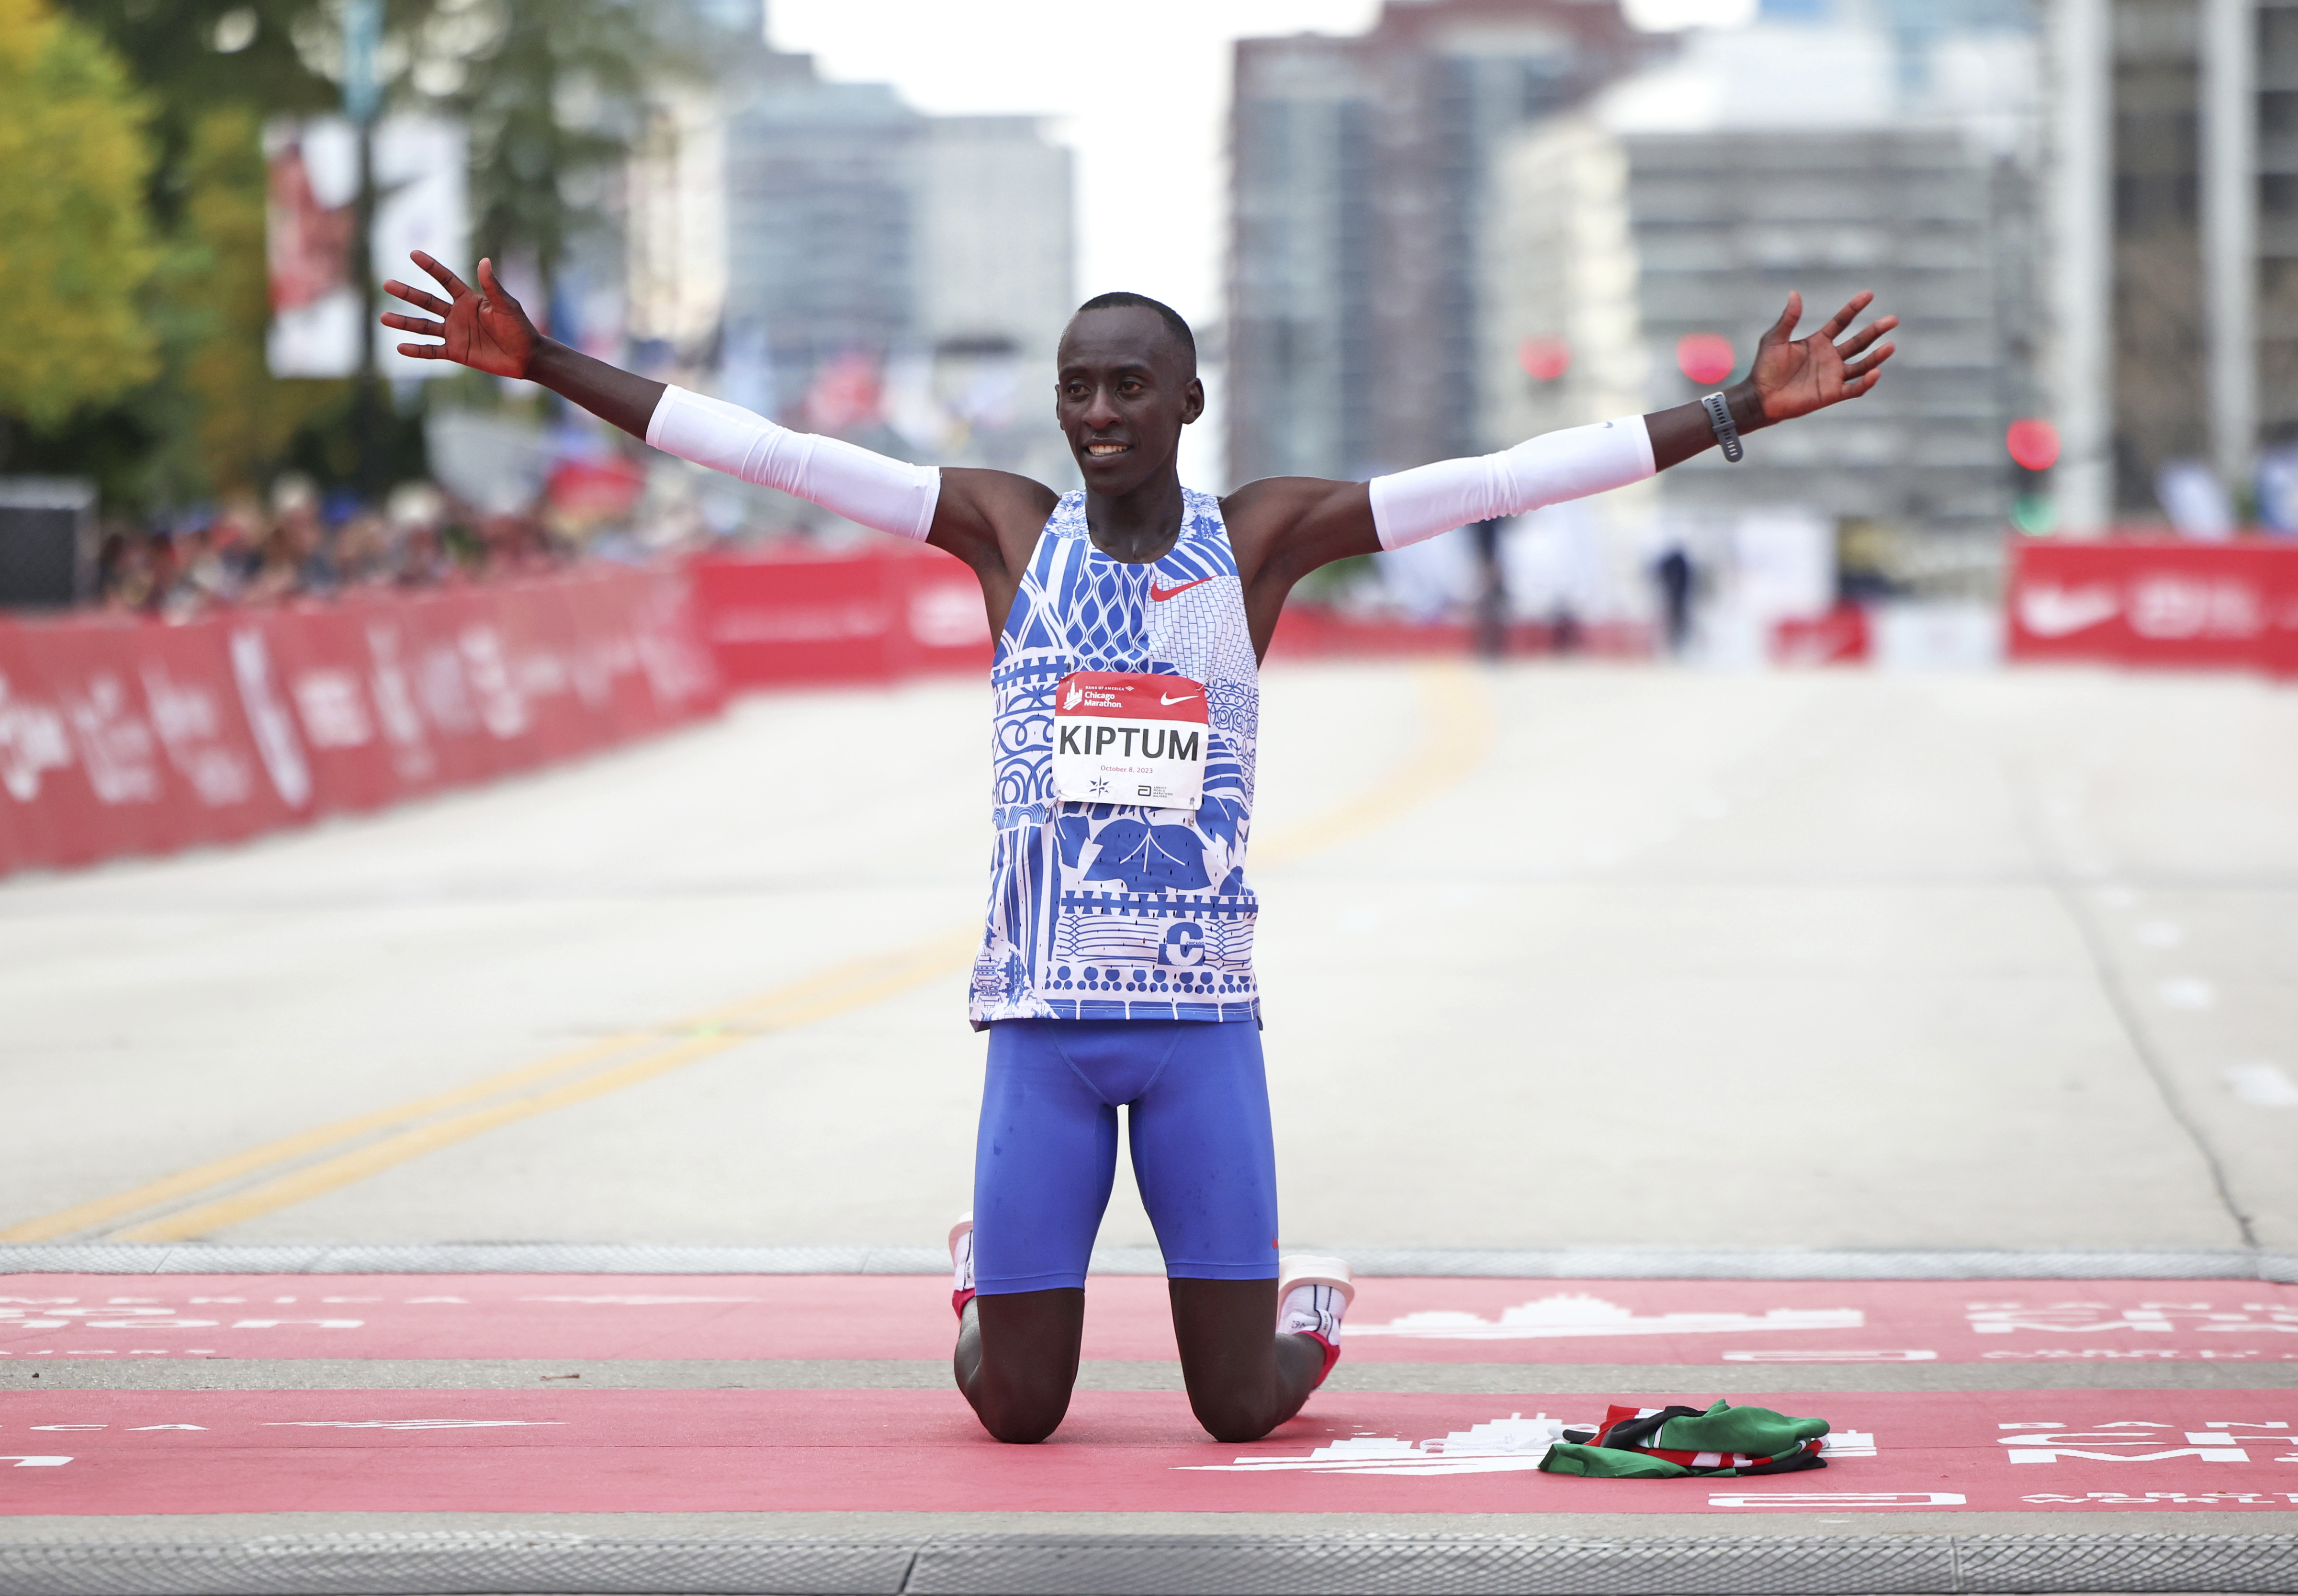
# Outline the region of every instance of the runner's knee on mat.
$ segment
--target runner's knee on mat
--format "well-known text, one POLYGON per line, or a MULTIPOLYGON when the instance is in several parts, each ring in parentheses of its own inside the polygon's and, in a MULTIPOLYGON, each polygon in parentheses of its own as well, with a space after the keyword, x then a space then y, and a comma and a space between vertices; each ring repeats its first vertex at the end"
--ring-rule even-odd
POLYGON ((976 1414, 989 1435, 1004 1443, 1027 1444, 1041 1442, 1054 1433, 1064 1418, 1070 1393, 1068 1386, 1037 1381, 1021 1391, 1001 1384, 984 1392, 975 1402, 976 1414))
POLYGON ((1083 1317, 1083 1291, 1058 1290, 974 1297, 964 1308, 955 1365, 958 1384, 986 1429, 999 1441, 1025 1444, 1043 1440, 1059 1426, 1066 1413, 1078 1368, 1083 1317))
POLYGON ((1229 1393, 1205 1397, 1191 1393, 1191 1408, 1200 1425, 1213 1440, 1228 1443, 1243 1443, 1261 1440, 1280 1421, 1271 1412, 1266 1393, 1258 1401, 1248 1401, 1229 1393))

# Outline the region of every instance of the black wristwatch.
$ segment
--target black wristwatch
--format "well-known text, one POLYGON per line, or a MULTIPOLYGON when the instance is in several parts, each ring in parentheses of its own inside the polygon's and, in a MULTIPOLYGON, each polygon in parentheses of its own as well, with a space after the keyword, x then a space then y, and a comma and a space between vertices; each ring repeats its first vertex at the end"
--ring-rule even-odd
POLYGON ((1724 394, 1720 391, 1703 395, 1701 402, 1710 419, 1712 429, 1728 463, 1739 463, 1744 457, 1744 448, 1724 394))

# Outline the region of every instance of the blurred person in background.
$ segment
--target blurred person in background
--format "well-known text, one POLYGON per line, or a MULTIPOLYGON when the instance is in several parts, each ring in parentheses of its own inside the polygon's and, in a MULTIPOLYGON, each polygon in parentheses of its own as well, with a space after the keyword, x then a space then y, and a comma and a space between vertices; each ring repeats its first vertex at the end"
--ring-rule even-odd
POLYGON ((334 562, 339 581, 343 587, 366 586, 391 581, 393 575, 393 539, 386 516, 372 509, 358 509, 349 516, 336 531, 334 541, 334 562))
POLYGON ((806 499, 853 521, 945 550, 975 571, 996 636, 992 884, 968 1013, 989 1039, 971 1212, 953 1228, 957 1383, 988 1432, 1005 1442, 1040 1441, 1062 1422, 1079 1363, 1087 1262, 1112 1183, 1120 1104, 1142 1196, 1166 1260, 1176 1337, 1193 1411, 1218 1440, 1254 1441, 1297 1411, 1333 1368, 1352 1285, 1342 1260, 1279 1256, 1275 1168, 1250 943, 1258 902, 1244 878, 1258 728, 1258 666, 1293 584, 1320 566, 1636 482, 1720 443, 1737 459, 1740 434, 1862 395, 1892 352, 1886 316, 1836 343, 1872 296, 1858 294, 1812 336, 1798 340, 1798 294, 1761 341, 1748 378, 1698 403, 1548 434, 1483 459, 1445 461, 1361 483, 1269 478, 1219 499, 1183 487, 1176 466, 1181 430, 1204 412, 1193 333, 1171 309, 1137 294, 1103 294, 1079 308, 1058 346, 1054 414, 1087 486, 1068 495, 1002 470, 914 467, 612 367, 541 335, 482 260, 477 290, 420 252, 412 257, 447 297, 393 280, 384 291, 425 315, 386 312, 384 325, 438 343, 402 343, 400 351, 538 384, 665 451, 806 499))
POLYGON ((1507 522, 1498 518, 1486 518, 1473 526, 1478 574, 1478 588, 1476 609, 1476 644, 1478 654, 1484 658, 1500 658, 1506 651, 1509 597, 1501 553, 1501 541, 1507 522))
POLYGON ((108 608, 133 609, 136 601, 129 597, 131 587, 142 581, 136 568, 141 562, 140 537, 132 530, 115 524, 103 533, 96 558, 95 581, 98 603, 108 608))
POLYGON ((241 495, 225 502, 208 523, 197 550, 186 566, 186 579, 196 591, 203 608, 227 606, 238 601, 254 566, 256 547, 263 535, 260 511, 253 498, 241 495))
POLYGON ((291 473, 275 483, 272 496, 273 524, 261 546, 260 561, 244 590, 244 600, 251 603, 276 602, 294 596, 323 594, 336 587, 336 573, 320 515, 318 492, 309 479, 291 473))
POLYGON ((105 608, 124 613, 180 619, 198 606, 198 595, 186 578, 184 556, 178 539, 165 527, 139 527, 121 522, 106 533, 99 549, 97 577, 99 602, 105 608))
POLYGON ((435 485, 427 482, 405 482, 393 489, 385 502, 384 517, 388 531, 389 559, 388 579, 402 587, 435 586, 455 575, 454 562, 441 536, 448 509, 446 498, 435 485))
POLYGON ((139 607, 145 614, 159 616, 181 614, 186 596, 179 593, 184 573, 178 541, 170 529, 163 526, 150 529, 145 535, 147 587, 139 607))
POLYGON ((208 527, 203 518, 192 517, 181 523, 153 529, 155 588, 151 613, 164 621, 179 622, 190 619, 210 608, 210 600, 198 578, 208 551, 208 527))
POLYGON ((1692 598, 1697 573, 1682 539, 1673 540, 1649 567, 1659 595, 1665 647, 1671 657, 1682 658, 1689 643, 1692 598))
POLYGON ((484 517, 477 527, 484 575, 492 577, 506 577, 545 573, 561 562, 548 529, 533 515, 508 512, 484 517))

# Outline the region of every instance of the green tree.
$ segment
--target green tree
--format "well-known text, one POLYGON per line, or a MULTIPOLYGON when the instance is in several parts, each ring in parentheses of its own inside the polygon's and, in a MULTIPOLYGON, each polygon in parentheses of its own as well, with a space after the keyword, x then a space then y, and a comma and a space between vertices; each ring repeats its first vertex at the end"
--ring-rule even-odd
MULTIPOLYGON (((329 0, 55 0, 85 42, 98 34, 142 87, 152 153, 120 167, 119 192, 146 200, 135 283, 142 285, 143 359, 112 363, 110 385, 39 435, 20 435, 12 467, 95 475, 112 504, 167 505, 253 486, 288 463, 332 482, 350 479, 356 457, 350 383, 271 378, 264 357, 269 310, 260 125, 269 115, 327 113, 340 107, 338 8, 329 0)), ((604 223, 597 200, 629 145, 643 77, 701 53, 662 39, 685 20, 685 5, 622 0, 386 0, 385 64, 393 106, 428 105, 468 120, 475 238, 481 252, 533 260, 550 283, 576 240, 604 223)), ((396 414, 385 425, 391 476, 422 469, 419 423, 396 414)), ((0 136, 17 136, 24 124, 0 66, 0 136)), ((0 274, 8 271, 20 229, 0 200, 0 274)), ((0 0, 0 18, 47 15, 42 0, 0 0)), ((89 279, 114 291, 128 282, 117 269, 89 279)), ((12 408, 0 387, 0 419, 12 408)))
MULTIPOLYGON (((478 254, 533 260, 550 303, 559 271, 578 238, 604 226, 599 181, 626 158, 637 134, 645 79, 653 71, 682 69, 688 62, 649 9, 624 0, 438 0, 421 30, 434 38, 485 39, 455 62, 463 84, 441 99, 467 120, 471 144, 474 244, 478 254), (479 33, 463 19, 483 20, 479 33)), ((419 85, 424 62, 418 47, 409 74, 419 85)))
POLYGON ((189 502, 215 492, 259 485, 288 453, 287 439, 314 429, 343 430, 348 385, 275 381, 265 369, 263 336, 269 313, 263 215, 265 179, 257 132, 266 113, 324 112, 336 103, 335 86, 307 62, 295 36, 310 37, 322 0, 58 0, 59 7, 86 32, 99 34, 142 88, 153 151, 143 195, 157 259, 143 303, 156 353, 143 379, 100 407, 84 408, 50 433, 20 439, 14 467, 93 475, 112 507, 154 507, 189 502))
POLYGON ((311 37, 326 13, 320 0, 61 0, 63 9, 103 37, 149 94, 159 156, 150 185, 154 217, 163 234, 176 228, 195 181, 190 166, 198 124, 208 112, 220 106, 251 107, 260 112, 316 113, 335 109, 340 98, 336 86, 308 62, 295 37, 311 37))
POLYGON ((144 302, 144 290, 161 260, 146 215, 145 186, 152 163, 146 103, 101 37, 36 0, 0 0, 0 409, 38 432, 54 432, 77 412, 114 401, 150 378, 158 368, 158 338, 144 302))
POLYGON ((301 431, 339 428, 349 415, 349 381, 279 380, 269 373, 266 338, 270 310, 266 251, 266 180, 258 112, 249 104, 221 104, 204 111, 193 124, 181 162, 184 188, 178 228, 180 259, 166 280, 167 302, 181 320, 170 366, 184 404, 179 424, 169 427, 163 477, 176 498, 255 488, 290 453, 301 431))

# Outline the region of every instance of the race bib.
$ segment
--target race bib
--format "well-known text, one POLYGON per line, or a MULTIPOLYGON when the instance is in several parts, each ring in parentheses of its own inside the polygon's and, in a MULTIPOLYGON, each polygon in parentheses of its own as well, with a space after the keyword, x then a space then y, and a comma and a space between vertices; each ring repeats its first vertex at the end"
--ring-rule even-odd
POLYGON ((1055 701, 1053 770, 1055 796, 1064 801, 1110 803, 1194 810, 1200 806, 1209 742, 1207 700, 1203 684, 1178 675, 1077 671, 1062 678, 1055 701))

